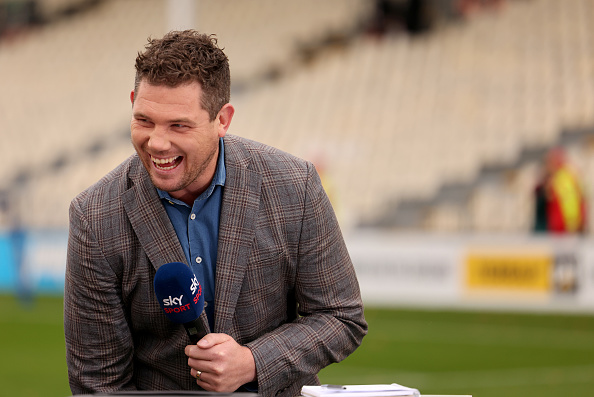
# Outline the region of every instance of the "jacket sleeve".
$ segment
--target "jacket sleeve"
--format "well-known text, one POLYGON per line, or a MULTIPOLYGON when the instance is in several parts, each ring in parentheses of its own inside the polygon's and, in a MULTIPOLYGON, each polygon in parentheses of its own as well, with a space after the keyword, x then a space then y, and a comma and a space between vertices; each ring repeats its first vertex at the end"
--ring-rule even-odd
POLYGON ((313 165, 309 164, 298 249, 295 288, 295 297, 299 315, 294 321, 284 324, 246 345, 252 350, 256 363, 259 391, 260 395, 298 395, 302 384, 317 381, 316 374, 324 367, 332 363, 341 361, 358 347, 367 331, 358 282, 334 212, 313 165))
POLYGON ((133 378, 133 343, 122 300, 120 284, 117 276, 106 260, 86 215, 82 210, 79 202, 76 198, 70 205, 70 227, 67 256, 64 298, 64 323, 69 382, 73 394, 134 389, 133 378))

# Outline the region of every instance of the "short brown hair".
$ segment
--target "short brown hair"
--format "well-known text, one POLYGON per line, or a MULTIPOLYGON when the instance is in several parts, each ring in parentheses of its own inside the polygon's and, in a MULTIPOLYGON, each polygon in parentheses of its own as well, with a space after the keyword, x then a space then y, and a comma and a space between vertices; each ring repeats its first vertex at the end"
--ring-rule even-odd
POLYGON ((144 52, 139 52, 135 62, 136 73, 134 90, 136 95, 140 82, 144 80, 151 84, 159 85, 163 84, 172 87, 196 81, 201 85, 203 95, 201 99, 202 107, 208 111, 211 122, 215 119, 220 109, 230 101, 230 75, 228 58, 217 44, 216 36, 200 33, 194 30, 168 32, 162 39, 155 39, 149 38, 144 52))

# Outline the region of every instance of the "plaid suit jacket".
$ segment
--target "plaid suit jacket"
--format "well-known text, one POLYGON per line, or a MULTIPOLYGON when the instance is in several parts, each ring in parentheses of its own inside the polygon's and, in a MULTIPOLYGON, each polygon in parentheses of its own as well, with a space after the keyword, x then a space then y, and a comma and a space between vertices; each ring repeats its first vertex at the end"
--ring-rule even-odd
MULTIPOLYGON (((343 359, 357 348, 367 331, 357 279, 333 211, 313 165, 270 147, 228 134, 224 139, 227 176, 220 218, 215 300, 215 332, 226 333, 250 348, 255 358, 259 392, 263 396, 281 395, 296 396, 304 384, 319 384, 316 373, 326 365, 343 359)), ((70 225, 64 303, 64 320, 69 380, 73 394, 141 389, 160 390, 188 390, 199 389, 191 375, 183 349, 189 342, 183 326, 170 322, 162 312, 154 294, 153 280, 156 269, 164 263, 186 260, 172 225, 139 158, 133 155, 94 185, 75 197, 70 206, 70 225)), ((200 320, 207 322, 204 312, 200 320)))

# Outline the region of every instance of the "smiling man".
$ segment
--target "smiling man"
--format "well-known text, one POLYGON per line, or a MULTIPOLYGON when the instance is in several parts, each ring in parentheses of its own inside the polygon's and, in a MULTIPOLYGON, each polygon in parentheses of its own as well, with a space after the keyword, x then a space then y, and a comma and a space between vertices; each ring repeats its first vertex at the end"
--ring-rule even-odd
POLYGON ((234 114, 230 99, 229 61, 213 37, 190 30, 170 33, 159 39, 152 39, 136 60, 136 81, 130 97, 132 104, 131 137, 136 153, 72 201, 64 302, 64 319, 69 379, 73 394, 127 390, 163 390, 256 391, 263 396, 298 396, 304 384, 320 384, 316 374, 328 364, 342 360, 357 348, 367 331, 357 279, 333 211, 313 164, 265 145, 227 134, 234 114), (157 302, 152 283, 157 269, 168 262, 185 262, 199 279, 205 296, 205 309, 198 321, 211 332, 192 345, 182 325, 169 322, 157 302))

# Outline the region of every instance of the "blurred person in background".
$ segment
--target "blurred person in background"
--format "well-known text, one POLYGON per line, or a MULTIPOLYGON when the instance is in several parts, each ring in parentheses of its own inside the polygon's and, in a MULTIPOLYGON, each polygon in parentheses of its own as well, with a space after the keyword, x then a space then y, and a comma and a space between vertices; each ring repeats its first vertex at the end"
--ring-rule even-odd
POLYGON ((358 282, 333 210, 313 164, 268 146, 227 134, 235 110, 229 102, 230 84, 228 60, 214 37, 191 30, 166 34, 162 39, 150 39, 144 51, 137 55, 135 87, 130 96, 132 104, 131 137, 136 153, 72 201, 64 300, 65 341, 70 387, 74 394, 138 389, 161 390, 255 391, 264 396, 298 396, 304 384, 320 384, 316 373, 330 363, 341 361, 358 347, 367 331, 358 282), (168 262, 185 262, 200 277, 206 297, 205 310, 199 319, 210 332, 196 344, 190 344, 183 326, 166 319, 154 293, 153 280, 157 268, 168 262))
POLYGON ((582 184, 577 174, 568 163, 564 149, 556 147, 548 152, 544 161, 543 175, 535 189, 535 216, 533 228, 535 232, 564 233, 584 233, 586 222, 586 202, 582 184))

